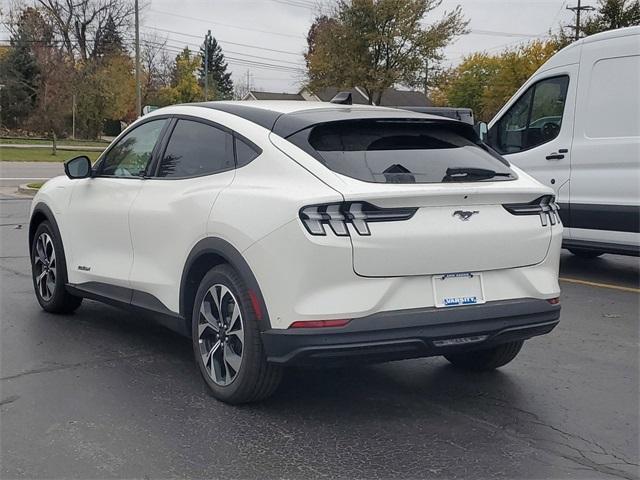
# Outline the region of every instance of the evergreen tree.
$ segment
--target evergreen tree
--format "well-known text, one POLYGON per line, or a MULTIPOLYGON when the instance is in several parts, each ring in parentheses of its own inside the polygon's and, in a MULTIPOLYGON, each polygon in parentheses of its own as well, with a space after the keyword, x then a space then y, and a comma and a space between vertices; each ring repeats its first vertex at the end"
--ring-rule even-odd
POLYGON ((112 16, 109 16, 103 27, 99 32, 97 38, 95 51, 98 58, 107 56, 120 55, 126 55, 126 50, 124 46, 122 37, 112 16))
POLYGON ((227 65, 224 55, 220 46, 213 36, 208 35, 206 41, 206 50, 208 58, 208 72, 205 73, 205 46, 200 47, 200 55, 202 59, 202 63, 198 71, 199 84, 204 88, 204 83, 205 75, 208 75, 208 98, 204 100, 229 99, 233 97, 233 83, 231 79, 231 73, 227 71, 227 65))
POLYGON ((49 29, 45 28, 45 22, 37 9, 29 7, 24 10, 19 17, 15 31, 11 35, 9 50, 0 65, 0 83, 3 87, 0 97, 0 108, 2 112, 2 121, 5 126, 12 127, 19 127, 33 110, 37 102, 39 78, 41 72, 36 58, 35 49, 50 46, 51 38, 49 29))

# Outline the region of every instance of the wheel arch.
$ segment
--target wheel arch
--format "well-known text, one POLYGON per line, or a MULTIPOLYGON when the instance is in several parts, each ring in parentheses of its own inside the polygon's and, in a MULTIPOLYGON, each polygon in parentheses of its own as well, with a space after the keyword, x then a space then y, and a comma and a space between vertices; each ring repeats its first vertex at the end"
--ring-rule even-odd
POLYGON ((208 237, 201 240, 193 247, 186 260, 180 283, 179 304, 179 314, 185 319, 187 332, 191 332, 191 318, 196 294, 201 280, 211 268, 221 264, 227 264, 234 268, 243 279, 249 290, 253 308, 259 323, 260 330, 264 331, 271 328, 268 312, 258 283, 250 267, 242 255, 232 244, 218 237, 208 237))
POLYGON ((30 220, 28 235, 28 246, 30 260, 32 253, 33 243, 36 231, 39 225, 44 221, 48 221, 53 229, 60 242, 62 250, 61 255, 63 267, 64 279, 68 279, 68 273, 64 248, 64 244, 58 224, 52 211, 45 203, 39 202, 33 209, 30 220))

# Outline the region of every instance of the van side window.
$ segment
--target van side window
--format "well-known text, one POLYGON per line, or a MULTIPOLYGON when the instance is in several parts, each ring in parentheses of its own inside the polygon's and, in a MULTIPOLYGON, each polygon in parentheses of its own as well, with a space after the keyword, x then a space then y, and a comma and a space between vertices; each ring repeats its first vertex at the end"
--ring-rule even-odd
POLYGON ((569 77, 565 75, 541 80, 533 85, 516 101, 502 118, 491 129, 497 129, 492 137, 495 148, 502 154, 517 153, 546 143, 556 138, 560 132, 569 81, 569 77))

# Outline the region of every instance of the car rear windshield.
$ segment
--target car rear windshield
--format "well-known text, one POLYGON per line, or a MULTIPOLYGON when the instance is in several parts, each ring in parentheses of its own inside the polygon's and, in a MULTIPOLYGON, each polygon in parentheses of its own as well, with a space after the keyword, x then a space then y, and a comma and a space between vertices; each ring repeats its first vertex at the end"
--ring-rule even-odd
POLYGON ((367 119, 330 122, 318 125, 292 135, 289 140, 312 155, 333 171, 362 181, 380 183, 430 183, 510 180, 515 178, 506 161, 479 141, 471 126, 456 122, 391 119, 367 119))

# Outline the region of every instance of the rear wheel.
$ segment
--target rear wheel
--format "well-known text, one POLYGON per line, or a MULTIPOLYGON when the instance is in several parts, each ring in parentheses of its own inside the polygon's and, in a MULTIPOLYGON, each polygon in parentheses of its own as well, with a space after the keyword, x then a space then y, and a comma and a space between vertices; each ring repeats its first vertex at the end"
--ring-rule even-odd
POLYGON ((36 230, 31 250, 32 272, 33 283, 38 302, 45 311, 52 313, 70 313, 76 310, 82 303, 82 298, 70 294, 66 289, 67 278, 64 252, 61 241, 48 221, 43 221, 36 230))
POLYGON ((445 358, 455 366, 466 370, 481 371, 492 370, 505 365, 513 360, 520 351, 523 345, 524 341, 516 341, 502 344, 491 348, 460 353, 445 355, 445 358))
POLYGON ((577 256, 581 258, 590 259, 596 258, 604 254, 604 252, 602 251, 593 250, 589 250, 577 248, 571 248, 569 249, 568 249, 572 254, 577 256))
POLYGON ((246 403, 261 400, 271 395, 279 385, 282 374, 281 368, 268 363, 263 348, 258 325, 251 303, 248 290, 239 274, 227 265, 220 265, 209 271, 203 279, 196 295, 192 317, 192 335, 195 358, 203 378, 216 398, 222 401, 233 404, 246 403))

